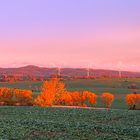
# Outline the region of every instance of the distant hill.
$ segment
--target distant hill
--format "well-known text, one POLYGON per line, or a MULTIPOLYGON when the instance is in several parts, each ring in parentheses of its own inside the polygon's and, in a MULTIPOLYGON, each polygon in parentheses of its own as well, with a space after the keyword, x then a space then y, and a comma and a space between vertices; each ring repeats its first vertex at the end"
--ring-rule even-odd
MULTIPOLYGON (((30 76, 49 77, 58 73, 58 68, 50 68, 40 67, 32 65, 30 65, 28 66, 16 68, 0 68, 0 75, 6 75, 23 76, 30 76)), ((62 68, 61 70, 61 74, 62 76, 73 77, 86 77, 87 75, 87 69, 85 68, 62 68)), ((95 69, 90 69, 90 76, 93 77, 118 77, 119 75, 118 71, 114 70, 95 69)), ((134 72, 122 71, 122 77, 140 77, 140 72, 134 72)))

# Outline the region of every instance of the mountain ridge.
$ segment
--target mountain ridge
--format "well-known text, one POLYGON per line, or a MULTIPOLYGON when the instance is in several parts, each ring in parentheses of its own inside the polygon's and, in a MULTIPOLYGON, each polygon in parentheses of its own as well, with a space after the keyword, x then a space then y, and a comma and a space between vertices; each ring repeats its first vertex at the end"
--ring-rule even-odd
MULTIPOLYGON (((0 75, 6 75, 23 76, 38 76, 43 77, 45 76, 50 77, 52 75, 57 75, 58 71, 58 68, 56 67, 49 68, 45 67, 41 67, 33 65, 26 65, 26 66, 15 68, 0 68, 0 75)), ((87 68, 61 68, 61 75, 71 77, 82 77, 87 76, 87 68)), ((117 77, 119 76, 119 72, 116 70, 100 69, 90 69, 89 72, 91 77, 117 77)), ((123 77, 140 77, 140 72, 123 71, 121 73, 123 77)))

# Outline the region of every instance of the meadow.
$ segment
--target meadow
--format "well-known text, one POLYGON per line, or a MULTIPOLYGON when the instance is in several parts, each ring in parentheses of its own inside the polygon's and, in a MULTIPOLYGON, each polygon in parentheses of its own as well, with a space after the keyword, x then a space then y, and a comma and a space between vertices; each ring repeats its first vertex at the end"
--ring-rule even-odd
MULTIPOLYGON (((117 109, 126 109, 128 108, 126 103, 125 102, 125 98, 127 94, 132 93, 136 90, 139 94, 140 92, 140 79, 92 79, 81 79, 79 80, 64 80, 64 82, 68 91, 82 91, 86 90, 94 92, 99 96, 104 92, 110 92, 115 95, 115 100, 112 106, 112 108, 117 109), (128 87, 133 84, 134 84, 138 85, 136 89, 132 89, 128 88, 128 87)), ((42 84, 42 82, 16 82, 14 83, 0 83, 0 87, 18 88, 23 89, 28 89, 33 90, 33 96, 36 97, 40 92, 40 88, 42 84)), ((103 107, 101 103, 101 101, 99 97, 97 102, 96 107, 103 107)))
POLYGON ((113 139, 120 140, 118 139, 125 140, 140 140, 140 111, 124 110, 104 110, 82 109, 74 109, 50 108, 28 107, 0 107, 0 138, 7 140, 11 139, 16 140, 44 140, 48 139, 55 140, 71 139, 84 140, 90 140, 94 139, 99 140, 115 140, 113 139))
MULTIPOLYGON (((17 106, 0 106, 0 139, 4 139, 7 140, 11 139, 16 140, 47 140, 45 139, 56 140, 70 139, 89 140, 93 139, 100 140, 120 140, 140 140, 140 110, 129 110, 125 102, 125 96, 129 93, 131 93, 135 90, 128 88, 130 85, 135 83, 137 86, 137 92, 140 92, 140 79, 104 79, 90 80, 85 79, 83 80, 64 80, 66 87, 69 91, 81 91, 88 90, 94 92, 99 96, 104 92, 110 92, 115 95, 115 100, 110 110, 99 108, 103 107, 99 98, 97 103, 96 108, 91 109, 69 108, 58 108, 53 107, 53 108, 29 106, 25 107, 17 106)), ((0 87, 18 88, 23 89, 28 89, 33 90, 33 96, 36 97, 40 92, 40 88, 43 82, 18 82, 14 83, 0 83, 0 87)))

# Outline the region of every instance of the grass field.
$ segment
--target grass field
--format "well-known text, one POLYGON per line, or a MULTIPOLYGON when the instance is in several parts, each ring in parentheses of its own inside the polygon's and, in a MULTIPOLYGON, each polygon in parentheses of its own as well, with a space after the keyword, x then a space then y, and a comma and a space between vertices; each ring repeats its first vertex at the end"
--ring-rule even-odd
MULTIPOLYGON (((126 94, 131 93, 135 90, 131 89, 130 89, 127 87, 134 83, 135 84, 137 85, 137 89, 136 89, 140 94, 140 79, 104 79, 90 80, 85 79, 83 80, 71 80, 67 81, 67 80, 64 81, 66 85, 67 90, 72 91, 81 91, 88 90, 94 92, 99 95, 104 92, 110 92, 114 94, 116 98, 112 106, 112 108, 123 109, 127 109, 127 106, 125 102, 125 98, 126 94)), ((38 89, 41 87, 42 83, 43 82, 18 82, 14 83, 0 83, 0 87, 7 87, 14 88, 29 89, 34 90, 34 96, 37 96, 39 93, 38 89)), ((96 107, 102 107, 102 105, 100 99, 98 99, 98 103, 97 103, 96 107)))
POLYGON ((63 109, 49 108, 27 107, 0 107, 0 138, 6 140, 34 140, 44 140, 48 139, 57 140, 67 140, 65 139, 71 140, 75 139, 76 140, 94 140, 92 139, 101 140, 140 140, 140 111, 120 110, 109 110, 111 111, 104 110, 82 109, 63 109))
MULTIPOLYGON (((140 111, 136 111, 128 110, 124 99, 125 99, 126 94, 133 92, 133 90, 127 87, 133 83, 137 84, 137 91, 140 92, 140 79, 133 79, 123 80, 115 79, 113 80, 82 80, 64 81, 66 85, 67 90, 72 91, 80 91, 87 90, 95 92, 98 96, 103 92, 111 92, 115 95, 116 99, 112 106, 113 110, 95 109, 89 109, 55 108, 50 108, 28 107, 20 107, 0 106, 0 139, 9 140, 44 140, 48 139, 53 140, 74 140, 72 139, 79 140, 94 140, 92 139, 99 140, 140 140, 140 111)), ((0 87, 7 87, 14 88, 29 89, 33 90, 34 97, 38 95, 40 91, 34 91, 41 88, 42 82, 18 82, 16 83, 0 83, 0 87)), ((99 98, 96 107, 102 107, 101 101, 99 98)))

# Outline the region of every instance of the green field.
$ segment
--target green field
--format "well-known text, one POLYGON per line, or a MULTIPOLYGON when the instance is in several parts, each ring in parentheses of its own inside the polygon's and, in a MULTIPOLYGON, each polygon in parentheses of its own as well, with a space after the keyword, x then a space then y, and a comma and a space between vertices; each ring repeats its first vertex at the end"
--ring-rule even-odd
MULTIPOLYGON (((128 86, 132 85, 130 84, 135 84, 137 85, 137 89, 135 89, 136 91, 140 93, 140 79, 99 79, 93 80, 85 79, 83 80, 65 80, 66 87, 68 91, 81 91, 88 90, 94 92, 100 96, 101 93, 106 92, 110 92, 114 94, 116 98, 112 106, 112 108, 123 109, 127 109, 127 106, 125 102, 125 98, 126 94, 131 93, 135 90, 133 89, 129 89, 128 86)), ((42 82, 18 82, 14 83, 0 83, 0 87, 8 87, 13 88, 30 89, 35 91, 33 93, 35 97, 36 96, 38 95, 40 91, 39 90, 42 84, 42 82)), ((102 107, 101 101, 99 97, 96 107, 102 107)))
MULTIPOLYGON (((9 140, 44 140, 48 139, 53 140, 95 140, 140 140, 140 111, 136 111, 128 110, 125 102, 125 98, 126 94, 133 92, 133 90, 128 88, 132 83, 137 84, 137 92, 140 92, 140 79, 123 79, 105 80, 78 80, 64 81, 66 85, 67 90, 72 91, 79 91, 88 90, 94 92, 100 96, 102 92, 110 92, 114 94, 116 98, 115 102, 114 102, 111 110, 95 109, 81 109, 59 108, 50 108, 28 107, 20 107, 0 106, 0 139, 9 140)), ((33 94, 35 98, 40 92, 39 90, 43 82, 17 82, 15 83, 0 83, 0 87, 5 87, 26 89, 30 89, 34 91, 33 94)), ((99 97, 96 107, 103 107, 99 97)))
POLYGON ((51 139, 54 140, 74 140, 72 139, 79 140, 95 140, 93 139, 100 140, 140 140, 140 111, 120 110, 109 110, 111 111, 104 110, 82 109, 63 109, 49 108, 27 107, 0 107, 0 139, 9 140, 41 140, 51 139))

